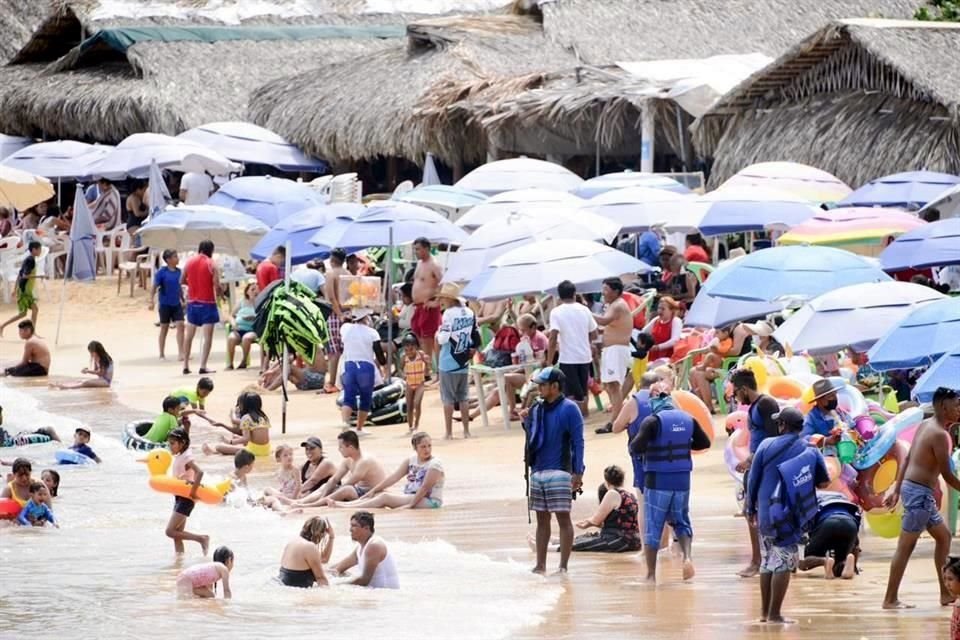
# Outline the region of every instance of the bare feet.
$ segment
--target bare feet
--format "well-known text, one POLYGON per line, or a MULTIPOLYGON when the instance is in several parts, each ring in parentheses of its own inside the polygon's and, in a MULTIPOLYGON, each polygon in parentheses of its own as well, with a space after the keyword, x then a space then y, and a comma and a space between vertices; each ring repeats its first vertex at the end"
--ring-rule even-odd
POLYGON ((750 623, 751 626, 757 626, 766 625, 767 621, 766 617, 762 617, 756 620, 755 620, 750 623))
POLYGON ((830 580, 834 579, 835 558, 829 556, 824 559, 824 571, 826 580, 830 580))
POLYGON ((841 575, 842 579, 850 580, 856 575, 856 559, 854 554, 848 554, 845 560, 844 566, 841 575))
POLYGON ((535 566, 532 570, 531 572, 535 574, 541 575, 545 575, 546 571, 545 567, 539 566, 535 566))
POLYGON ((452 434, 445 434, 444 439, 447 440, 453 440, 454 438, 452 434))
POLYGON ((883 609, 888 610, 910 609, 915 608, 915 605, 907 604, 897 600, 896 601, 890 602, 885 601, 882 606, 883 609))
POLYGON ((214 452, 213 448, 207 443, 203 443, 202 448, 202 452, 207 455, 212 455, 214 452))
POLYGON ((568 571, 566 567, 559 567, 557 571, 552 574, 552 575, 557 576, 563 576, 565 577, 568 573, 568 571))
POLYGON ((682 569, 682 578, 684 581, 691 580, 695 575, 696 571, 692 560, 688 559, 684 561, 682 569))
POLYGON ((759 566, 755 564, 751 564, 744 569, 740 571, 737 575, 742 578, 749 578, 757 576, 759 573, 759 566))
POLYGON ((200 542, 203 556, 206 556, 208 553, 210 538, 206 535, 200 536, 200 542))

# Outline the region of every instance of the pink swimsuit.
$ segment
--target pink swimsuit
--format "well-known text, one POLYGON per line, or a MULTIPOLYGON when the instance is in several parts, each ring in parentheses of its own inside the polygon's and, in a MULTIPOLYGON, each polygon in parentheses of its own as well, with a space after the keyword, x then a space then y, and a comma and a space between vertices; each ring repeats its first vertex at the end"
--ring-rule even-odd
POLYGON ((211 587, 221 579, 217 567, 217 563, 208 562, 195 565, 188 568, 181 572, 177 579, 180 582, 189 580, 193 588, 211 587))

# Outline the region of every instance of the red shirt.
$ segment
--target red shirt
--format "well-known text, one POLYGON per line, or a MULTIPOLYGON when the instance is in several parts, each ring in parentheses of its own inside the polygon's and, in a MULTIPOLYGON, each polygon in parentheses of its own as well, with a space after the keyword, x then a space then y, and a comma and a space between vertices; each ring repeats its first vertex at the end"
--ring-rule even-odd
POLYGON ((705 250, 700 245, 691 245, 684 250, 684 257, 687 262, 693 262, 710 263, 710 259, 705 250))
POLYGON ((216 300, 214 292, 214 264, 212 259, 203 254, 197 254, 188 260, 184 268, 184 273, 187 286, 187 302, 193 302, 215 304, 216 300))
POLYGON ((256 270, 256 276, 258 289, 262 291, 271 283, 280 279, 280 270, 272 261, 268 260, 261 261, 256 270))

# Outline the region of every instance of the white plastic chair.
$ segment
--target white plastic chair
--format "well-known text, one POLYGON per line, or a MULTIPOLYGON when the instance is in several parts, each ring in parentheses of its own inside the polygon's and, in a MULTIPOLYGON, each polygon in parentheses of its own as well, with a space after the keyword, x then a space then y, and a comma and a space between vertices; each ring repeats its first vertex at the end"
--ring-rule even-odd
POLYGON ((0 276, 2 292, 2 298, 5 304, 11 302, 18 277, 20 267, 26 256, 25 252, 19 249, 6 249, 0 252, 0 276))

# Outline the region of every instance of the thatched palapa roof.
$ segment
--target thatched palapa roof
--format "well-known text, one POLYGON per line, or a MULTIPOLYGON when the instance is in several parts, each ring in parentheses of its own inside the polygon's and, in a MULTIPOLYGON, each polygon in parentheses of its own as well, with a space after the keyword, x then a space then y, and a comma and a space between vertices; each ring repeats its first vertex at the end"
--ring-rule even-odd
POLYGON ((20 0, 0 0, 0 32, 4 36, 0 40, 0 62, 5 63, 11 59, 17 52, 30 38, 35 29, 39 26, 47 15, 49 8, 43 0, 36 1, 20 0))
POLYGON ((873 178, 901 171, 923 169, 960 173, 960 70, 955 63, 955 54, 960 48, 960 24, 873 20, 844 20, 822 28, 721 99, 696 125, 696 134, 702 148, 716 157, 710 182, 716 185, 743 167, 758 161, 789 160, 817 166, 856 186, 873 178))

